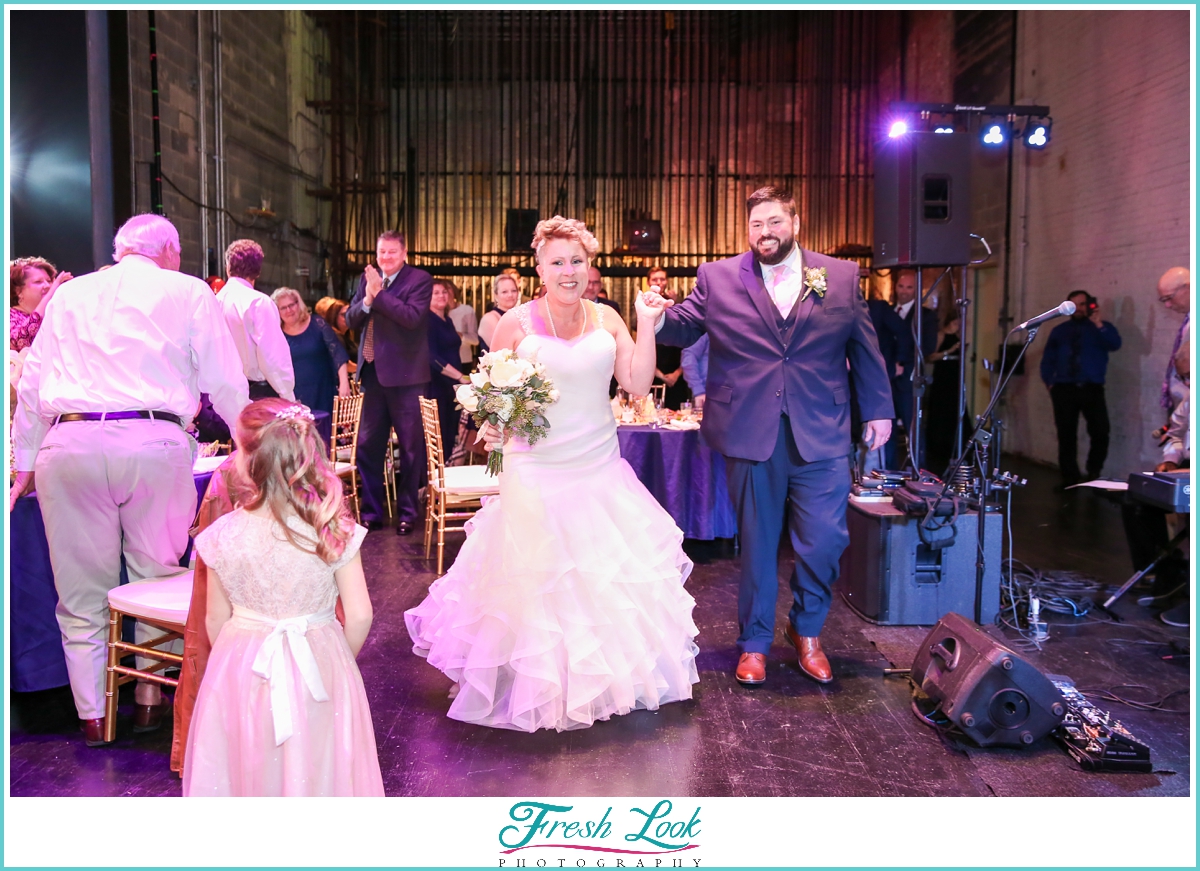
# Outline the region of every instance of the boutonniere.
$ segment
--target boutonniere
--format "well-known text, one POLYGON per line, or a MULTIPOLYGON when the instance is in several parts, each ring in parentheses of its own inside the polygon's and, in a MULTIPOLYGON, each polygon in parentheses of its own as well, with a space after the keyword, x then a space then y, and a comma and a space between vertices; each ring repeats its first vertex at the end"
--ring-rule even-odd
POLYGON ((816 292, 817 296, 823 298, 826 292, 827 286, 827 270, 823 267, 818 268, 804 268, 804 285, 805 289, 801 298, 801 302, 805 301, 810 293, 816 292))

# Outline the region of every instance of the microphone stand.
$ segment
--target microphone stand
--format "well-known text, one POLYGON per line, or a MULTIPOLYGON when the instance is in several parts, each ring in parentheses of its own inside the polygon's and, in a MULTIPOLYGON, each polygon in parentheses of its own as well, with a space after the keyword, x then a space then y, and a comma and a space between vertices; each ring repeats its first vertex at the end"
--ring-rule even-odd
MULTIPOLYGON (((1006 373, 1002 364, 1000 385, 992 392, 989 404, 983 413, 977 416, 975 430, 963 450, 951 465, 944 479, 942 489, 935 502, 935 509, 948 492, 954 479, 969 453, 973 452, 980 475, 977 493, 977 544, 974 619, 977 624, 982 624, 982 595, 986 563, 985 553, 987 505, 993 493, 1025 485, 1025 480, 991 467, 991 445, 994 433, 987 426, 995 426, 999 423, 993 419, 993 413, 999 399, 1026 352, 1036 337, 1038 330, 1036 326, 1028 330, 1025 342, 1013 363, 1006 373)), ((1010 336, 1018 330, 1014 329, 1006 337, 1010 336)))

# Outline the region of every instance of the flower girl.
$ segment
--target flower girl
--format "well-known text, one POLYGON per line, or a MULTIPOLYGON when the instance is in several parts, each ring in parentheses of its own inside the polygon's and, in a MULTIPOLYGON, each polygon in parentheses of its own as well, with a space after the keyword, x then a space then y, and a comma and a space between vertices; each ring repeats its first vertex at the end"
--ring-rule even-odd
POLYGON ((253 496, 198 535, 195 546, 209 568, 206 627, 213 646, 197 699, 188 741, 183 786, 183 795, 384 795, 372 722, 356 658, 371 627, 372 612, 358 551, 367 530, 354 524, 343 507, 341 483, 329 467, 309 409, 281 399, 264 399, 246 406, 237 423, 238 468, 253 496), (339 593, 345 613, 345 628, 334 617, 339 593))

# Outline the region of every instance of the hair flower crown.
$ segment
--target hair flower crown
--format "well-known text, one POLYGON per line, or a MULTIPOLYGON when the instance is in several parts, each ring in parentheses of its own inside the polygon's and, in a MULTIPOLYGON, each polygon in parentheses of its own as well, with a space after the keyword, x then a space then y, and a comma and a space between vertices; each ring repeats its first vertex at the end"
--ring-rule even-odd
POLYGON ((288 423, 294 425, 299 421, 315 422, 315 418, 309 409, 303 405, 295 404, 282 409, 276 413, 275 417, 290 422, 288 423))

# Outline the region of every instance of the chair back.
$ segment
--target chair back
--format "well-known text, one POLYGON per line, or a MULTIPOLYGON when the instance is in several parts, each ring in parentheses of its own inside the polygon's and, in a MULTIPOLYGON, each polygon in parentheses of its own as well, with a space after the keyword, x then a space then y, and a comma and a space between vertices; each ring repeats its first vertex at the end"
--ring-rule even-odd
POLYGON ((436 399, 419 398, 427 456, 429 485, 439 489, 444 488, 444 461, 442 439, 438 409, 436 399))
POLYGON ((661 406, 665 404, 665 400, 666 384, 660 384, 651 386, 651 394, 652 400, 656 407, 661 406))
POLYGON ((334 396, 330 446, 330 463, 336 468, 341 451, 341 459, 352 465, 356 464, 356 453, 363 402, 362 393, 348 397, 334 396))

